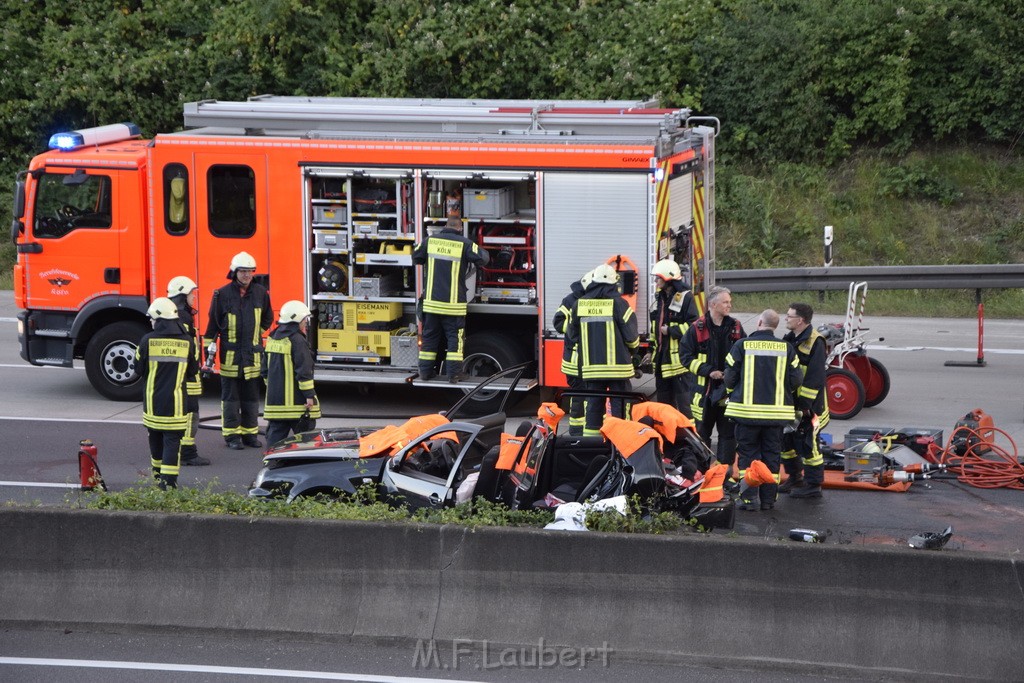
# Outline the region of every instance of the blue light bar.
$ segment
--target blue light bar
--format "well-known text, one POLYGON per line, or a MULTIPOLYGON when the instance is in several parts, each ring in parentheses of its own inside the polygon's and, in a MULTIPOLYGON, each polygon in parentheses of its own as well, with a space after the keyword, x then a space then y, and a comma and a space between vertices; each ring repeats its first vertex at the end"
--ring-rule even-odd
POLYGON ((58 133, 51 136, 48 148, 66 151, 88 146, 107 144, 140 137, 141 133, 137 125, 129 122, 114 124, 68 132, 58 133))

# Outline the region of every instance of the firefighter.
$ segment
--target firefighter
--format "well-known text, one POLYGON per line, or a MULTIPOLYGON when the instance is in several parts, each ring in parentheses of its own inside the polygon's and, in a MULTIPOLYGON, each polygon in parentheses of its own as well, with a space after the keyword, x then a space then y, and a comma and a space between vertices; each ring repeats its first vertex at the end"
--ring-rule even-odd
POLYGON ((657 292, 650 313, 650 337, 654 362, 656 397, 658 402, 673 406, 692 419, 689 369, 683 364, 680 354, 680 343, 691 323, 700 316, 692 292, 683 280, 680 266, 673 260, 665 259, 656 263, 651 271, 656 281, 657 292))
POLYGON ((268 447, 287 437, 289 433, 315 429, 315 420, 321 417, 321 410, 314 390, 313 373, 313 356, 306 338, 311 312, 302 301, 292 300, 282 306, 278 320, 278 325, 270 334, 266 343, 266 360, 261 369, 267 385, 264 415, 268 422, 266 437, 268 447))
POLYGON ((253 281, 256 267, 255 258, 243 250, 233 257, 227 277, 231 282, 215 291, 212 298, 204 340, 208 357, 219 351, 221 385, 222 434, 228 447, 237 450, 247 447, 259 448, 258 429, 261 366, 263 350, 262 333, 269 328, 273 320, 270 297, 265 287, 253 281))
MULTIPOLYGON (((579 374, 587 391, 628 391, 634 372, 633 357, 639 346, 637 320, 632 309, 617 289, 618 274, 609 264, 602 264, 593 270, 591 284, 570 309, 567 338, 577 347, 579 374)), ((584 436, 599 436, 605 410, 605 401, 590 399, 586 404, 584 436)), ((612 413, 615 417, 624 418, 624 400, 611 398, 612 413)))
MULTIPOLYGON (((571 284, 571 291, 563 299, 553 318, 552 324, 555 330, 562 335, 566 335, 569 317, 573 306, 591 283, 592 271, 583 275, 580 280, 571 284)), ((566 378, 568 389, 578 391, 583 389, 583 382, 579 374, 577 348, 566 336, 564 342, 561 369, 566 378)), ((581 397, 569 397, 569 436, 581 436, 583 432, 585 419, 585 400, 581 397)))
POLYGON ((147 312, 153 323, 153 331, 142 338, 136 350, 135 366, 145 387, 143 401, 143 424, 147 427, 152 469, 161 489, 176 488, 179 471, 181 441, 190 421, 186 411, 187 381, 199 371, 195 337, 185 330, 179 320, 177 306, 169 298, 161 297, 153 301, 147 312))
POLYGON ((793 435, 793 450, 787 450, 782 457, 782 461, 788 479, 779 489, 794 498, 821 498, 824 475, 823 457, 818 447, 819 432, 828 424, 830 417, 824 388, 828 353, 826 339, 812 327, 813 308, 805 303, 792 303, 786 315, 786 326, 789 331, 783 338, 795 347, 804 376, 796 398, 796 412, 799 418, 799 424, 793 435))
POLYGON ((735 343, 726 358, 725 384, 730 396, 724 414, 735 421, 735 432, 738 454, 738 478, 741 482, 738 506, 741 510, 757 510, 759 497, 761 510, 773 510, 778 488, 783 427, 793 421, 795 396, 802 376, 794 349, 789 343, 774 336, 779 322, 779 314, 770 308, 761 313, 757 321, 757 329, 749 336, 735 343), (761 460, 773 477, 773 482, 750 488, 745 479, 746 470, 756 460, 761 460))
POLYGON ((462 219, 452 215, 440 231, 427 237, 413 252, 413 263, 425 265, 422 304, 422 329, 418 368, 420 379, 425 381, 435 376, 439 350, 444 346, 448 380, 454 384, 464 378, 462 371, 465 319, 467 308, 467 292, 466 279, 470 276, 472 266, 485 266, 489 261, 488 253, 462 235, 462 219))
MULTIPOLYGON (((204 466, 210 464, 210 460, 198 455, 196 437, 199 421, 199 398, 203 392, 199 371, 187 379, 186 388, 187 392, 186 407, 189 421, 181 442, 181 464, 187 466, 204 466)), ((176 276, 168 282, 167 297, 177 306, 179 323, 193 339, 197 339, 195 324, 196 302, 198 287, 194 281, 186 276, 176 276)), ((200 347, 197 341, 195 348, 197 365, 199 363, 200 347)))
MULTIPOLYGON (((741 324, 729 315, 732 307, 731 291, 724 287, 713 287, 708 294, 706 314, 693 322, 684 335, 681 346, 681 359, 694 378, 693 395, 691 403, 692 416, 698 427, 699 436, 710 446, 712 432, 717 430, 716 458, 718 462, 731 466, 734 459, 736 446, 732 421, 725 416, 726 392, 724 381, 725 360, 734 343, 747 335, 741 324)), ((705 470, 712 463, 702 463, 705 470)))

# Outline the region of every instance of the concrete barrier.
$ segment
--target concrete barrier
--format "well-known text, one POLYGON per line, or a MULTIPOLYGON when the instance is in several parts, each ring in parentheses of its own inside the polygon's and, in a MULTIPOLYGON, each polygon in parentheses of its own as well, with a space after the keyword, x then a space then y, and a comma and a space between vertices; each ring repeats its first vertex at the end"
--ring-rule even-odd
POLYGON ((1024 578, 1020 562, 997 555, 805 544, 712 536, 660 537, 410 525, 44 509, 0 509, 0 622, 82 625, 135 625, 154 628, 289 632, 355 638, 368 637, 535 646, 540 638, 553 646, 609 649, 614 657, 810 672, 881 676, 1020 679, 1019 647, 1024 640, 1024 578))

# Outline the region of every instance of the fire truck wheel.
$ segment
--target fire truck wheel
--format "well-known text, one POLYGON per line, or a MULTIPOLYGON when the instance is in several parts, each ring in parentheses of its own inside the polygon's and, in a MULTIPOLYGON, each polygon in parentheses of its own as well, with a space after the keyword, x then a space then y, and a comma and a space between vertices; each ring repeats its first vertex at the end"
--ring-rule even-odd
POLYGON ((852 418, 858 414, 864 406, 865 394, 864 387, 857 375, 846 369, 832 366, 827 369, 825 386, 830 415, 834 419, 844 420, 852 418))
MULTIPOLYGON (((486 378, 498 371, 527 360, 526 351, 514 337, 495 332, 483 332, 468 336, 465 343, 465 359, 463 372, 472 377, 486 378)), ((477 392, 467 409, 478 414, 488 414, 499 407, 505 392, 501 390, 477 392)))
POLYGON ((134 357, 138 343, 147 331, 147 327, 140 322, 122 321, 102 327, 94 334, 87 345, 85 355, 85 364, 87 376, 90 382, 99 393, 109 399, 119 401, 138 401, 142 399, 143 386, 134 366, 134 357))

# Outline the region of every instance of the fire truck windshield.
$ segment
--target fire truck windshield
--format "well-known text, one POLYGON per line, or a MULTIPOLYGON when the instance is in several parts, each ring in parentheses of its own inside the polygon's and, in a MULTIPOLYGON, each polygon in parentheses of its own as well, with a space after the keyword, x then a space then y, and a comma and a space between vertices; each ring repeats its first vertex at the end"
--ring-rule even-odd
POLYGON ((34 218, 33 231, 35 238, 59 238, 79 228, 105 229, 111 227, 112 219, 111 179, 108 175, 91 174, 85 175, 78 173, 70 175, 64 174, 44 173, 38 180, 34 218))

